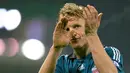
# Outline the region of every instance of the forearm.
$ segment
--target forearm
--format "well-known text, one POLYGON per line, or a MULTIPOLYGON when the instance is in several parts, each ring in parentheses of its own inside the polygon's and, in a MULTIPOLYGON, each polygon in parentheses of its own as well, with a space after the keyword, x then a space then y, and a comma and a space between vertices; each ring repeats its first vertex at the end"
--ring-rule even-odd
POLYGON ((88 37, 89 44, 91 49, 92 56, 95 64, 100 73, 118 73, 117 70, 109 56, 107 54, 105 50, 104 51, 104 47, 103 47, 101 42, 98 36, 99 35, 94 35, 96 36, 92 36, 88 37))
POLYGON ((57 50, 52 46, 50 50, 48 55, 45 60, 39 71, 39 73, 54 73, 55 68, 56 64, 56 62, 61 52, 61 50, 57 50))

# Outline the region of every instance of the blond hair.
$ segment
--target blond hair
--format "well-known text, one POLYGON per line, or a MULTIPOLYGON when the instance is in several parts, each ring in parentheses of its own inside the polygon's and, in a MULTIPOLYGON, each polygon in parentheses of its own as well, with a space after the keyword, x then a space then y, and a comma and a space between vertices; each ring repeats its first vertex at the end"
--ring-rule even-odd
POLYGON ((61 13, 64 17, 66 15, 70 16, 83 17, 83 6, 80 6, 74 3, 66 3, 63 7, 63 9, 62 7, 59 13, 59 16, 61 13))

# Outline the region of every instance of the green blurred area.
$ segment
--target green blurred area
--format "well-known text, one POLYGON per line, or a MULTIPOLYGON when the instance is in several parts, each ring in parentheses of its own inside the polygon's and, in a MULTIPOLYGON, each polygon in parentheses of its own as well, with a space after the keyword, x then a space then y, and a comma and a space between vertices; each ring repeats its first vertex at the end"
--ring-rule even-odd
MULTIPOLYGON (((47 26, 47 30, 45 40, 40 40, 45 44, 46 48, 46 51, 45 56, 41 59, 37 61, 33 61, 26 58, 20 53, 13 57, 8 57, 4 56, 0 57, 0 73, 37 73, 45 58, 47 54, 52 43, 52 35, 58 15, 58 13, 61 7, 67 2, 72 2, 83 5, 86 6, 84 5, 90 4, 95 6, 99 12, 103 12, 104 14, 102 19, 101 26, 98 32, 102 42, 106 45, 112 45, 118 48, 123 53, 124 59, 124 64, 126 73, 128 73, 130 72, 129 68, 130 68, 129 64, 130 60, 129 56, 128 58, 130 45, 129 43, 130 39, 130 31, 129 27, 130 27, 129 23, 130 17, 129 13, 130 11, 130 4, 129 0, 96 0, 98 1, 92 0, 0 0, 0 8, 13 9, 17 9, 21 12, 22 18, 22 20, 18 28, 12 31, 8 31, 4 29, 0 29, 0 38, 4 38, 5 39, 11 37, 12 37, 16 38, 19 42, 20 44, 27 39, 25 36, 25 31, 27 24, 28 26, 27 22, 34 19, 34 18, 38 18, 41 20, 45 20, 48 22, 47 26), (127 8, 126 10, 124 9, 127 8)), ((66 49, 63 53, 70 53, 70 49, 66 49)))

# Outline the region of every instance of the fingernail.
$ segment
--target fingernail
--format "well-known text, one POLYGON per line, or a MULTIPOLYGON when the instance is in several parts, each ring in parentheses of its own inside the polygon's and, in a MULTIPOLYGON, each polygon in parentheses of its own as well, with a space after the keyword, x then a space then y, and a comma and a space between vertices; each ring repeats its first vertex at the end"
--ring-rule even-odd
POLYGON ((89 4, 86 6, 91 6, 89 4))

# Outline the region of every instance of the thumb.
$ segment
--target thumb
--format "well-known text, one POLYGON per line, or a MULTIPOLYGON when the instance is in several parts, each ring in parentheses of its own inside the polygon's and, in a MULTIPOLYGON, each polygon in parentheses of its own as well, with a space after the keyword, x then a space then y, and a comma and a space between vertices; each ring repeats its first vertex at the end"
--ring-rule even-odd
POLYGON ((103 13, 99 13, 98 16, 98 25, 100 25, 101 20, 103 13))

